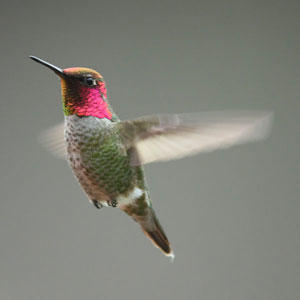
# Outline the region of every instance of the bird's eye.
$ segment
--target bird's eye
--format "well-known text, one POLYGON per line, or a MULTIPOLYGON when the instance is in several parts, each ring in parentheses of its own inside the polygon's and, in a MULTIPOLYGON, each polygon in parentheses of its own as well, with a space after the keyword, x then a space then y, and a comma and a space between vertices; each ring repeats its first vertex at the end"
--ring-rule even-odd
POLYGON ((85 81, 88 86, 93 86, 97 84, 96 80, 90 77, 86 78, 86 81, 85 81))

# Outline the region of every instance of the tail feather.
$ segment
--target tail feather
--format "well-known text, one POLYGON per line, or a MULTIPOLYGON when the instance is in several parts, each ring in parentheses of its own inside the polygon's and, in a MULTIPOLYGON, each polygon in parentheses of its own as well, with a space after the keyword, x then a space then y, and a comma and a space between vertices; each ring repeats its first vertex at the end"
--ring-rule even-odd
POLYGON ((147 237, 151 240, 154 245, 155 246, 161 250, 165 255, 171 257, 173 260, 174 256, 174 255, 167 237, 155 214, 155 213, 152 208, 149 208, 149 210, 146 219, 142 220, 138 220, 141 226, 143 231, 147 237))
POLYGON ((163 253, 165 255, 171 258, 172 262, 175 256, 174 255, 167 237, 157 217, 156 216, 154 211, 151 206, 146 205, 142 202, 143 205, 137 206, 139 205, 124 205, 120 208, 126 213, 132 217, 141 227, 145 235, 148 237, 155 247, 159 248, 163 253), (142 206, 143 210, 140 210, 142 206))

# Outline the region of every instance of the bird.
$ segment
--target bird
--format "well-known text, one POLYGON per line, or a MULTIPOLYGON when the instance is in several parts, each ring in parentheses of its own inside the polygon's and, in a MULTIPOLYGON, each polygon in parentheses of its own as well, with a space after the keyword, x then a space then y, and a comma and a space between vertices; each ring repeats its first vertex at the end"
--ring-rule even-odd
POLYGON ((64 122, 46 131, 42 139, 47 148, 54 153, 57 157, 66 158, 75 176, 92 204, 98 209, 105 207, 119 208, 139 224, 143 232, 162 253, 173 260, 175 256, 166 234, 153 208, 144 172, 144 165, 152 162, 173 160, 203 152, 207 152, 249 142, 262 140, 269 135, 273 117, 273 113, 269 111, 217 111, 193 113, 163 114, 144 116, 131 120, 122 121, 113 110, 107 96, 106 84, 101 74, 93 69, 82 67, 73 67, 62 69, 50 63, 35 56, 29 56, 32 60, 47 67, 60 77, 64 122))

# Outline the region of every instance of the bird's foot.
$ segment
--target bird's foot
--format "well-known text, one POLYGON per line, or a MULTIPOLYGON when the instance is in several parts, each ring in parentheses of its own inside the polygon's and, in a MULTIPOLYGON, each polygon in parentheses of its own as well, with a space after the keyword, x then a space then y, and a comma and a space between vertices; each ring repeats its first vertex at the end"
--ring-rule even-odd
POLYGON ((95 200, 91 200, 93 204, 97 209, 101 209, 103 206, 99 201, 95 200))
POLYGON ((107 201, 108 205, 113 207, 117 207, 117 203, 118 205, 117 200, 114 199, 112 200, 107 201))

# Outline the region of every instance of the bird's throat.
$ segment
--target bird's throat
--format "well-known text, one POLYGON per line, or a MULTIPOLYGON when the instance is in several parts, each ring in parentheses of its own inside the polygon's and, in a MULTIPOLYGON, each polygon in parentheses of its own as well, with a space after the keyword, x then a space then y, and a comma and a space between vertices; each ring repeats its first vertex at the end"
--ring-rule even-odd
POLYGON ((106 100, 106 92, 105 83, 98 85, 94 87, 88 87, 76 82, 68 82, 62 78, 61 82, 62 92, 63 108, 65 115, 71 115, 75 114, 82 117, 85 116, 95 116, 93 117, 112 119, 112 114, 109 109, 108 104, 106 100))

